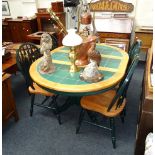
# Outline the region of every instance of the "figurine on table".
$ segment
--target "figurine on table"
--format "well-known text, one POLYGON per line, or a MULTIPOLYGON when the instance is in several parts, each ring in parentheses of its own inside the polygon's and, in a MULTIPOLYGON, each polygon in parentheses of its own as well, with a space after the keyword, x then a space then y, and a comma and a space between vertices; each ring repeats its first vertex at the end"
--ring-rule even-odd
POLYGON ((51 73, 55 71, 55 67, 52 62, 51 54, 50 50, 51 51, 53 45, 51 36, 47 33, 43 33, 41 37, 40 46, 41 46, 40 51, 43 55, 42 60, 40 66, 40 73, 44 74, 49 73, 51 73))
POLYGON ((95 42, 91 42, 91 45, 88 51, 88 61, 92 60, 96 61, 97 65, 99 66, 101 60, 101 56, 100 52, 96 50, 96 43, 95 42))
POLYGON ((100 81, 103 77, 103 76, 98 70, 98 66, 96 61, 95 60, 91 60, 90 58, 90 63, 88 64, 80 75, 81 80, 83 80, 87 82, 96 82, 100 81))

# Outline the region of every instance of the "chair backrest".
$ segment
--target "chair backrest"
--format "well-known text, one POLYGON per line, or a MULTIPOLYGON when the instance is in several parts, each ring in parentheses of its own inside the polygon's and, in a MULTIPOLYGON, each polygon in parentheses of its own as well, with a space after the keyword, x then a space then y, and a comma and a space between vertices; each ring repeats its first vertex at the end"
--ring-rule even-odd
POLYGON ((128 53, 129 55, 129 62, 127 68, 127 70, 124 77, 120 83, 119 86, 119 90, 118 88, 117 93, 112 102, 109 106, 108 111, 110 111, 110 110, 117 100, 118 98, 119 100, 117 106, 120 106, 126 96, 126 93, 128 89, 133 73, 137 64, 138 64, 139 58, 140 49, 142 44, 142 41, 138 39, 138 40, 135 41, 132 45, 128 53), (123 88, 120 87, 122 87, 125 80, 129 80, 128 81, 127 84, 126 82, 123 88), (129 72, 131 72, 130 74, 130 78, 128 79, 127 79, 128 73, 129 75, 129 72))
POLYGON ((110 111, 113 106, 116 102, 117 101, 118 101, 117 104, 116 109, 121 105, 123 101, 127 90, 133 74, 136 67, 138 63, 139 59, 139 55, 135 55, 132 61, 132 62, 129 67, 127 71, 127 75, 126 73, 125 77, 121 83, 121 84, 118 89, 116 94, 109 106, 107 110, 108 111, 110 111))
POLYGON ((17 65, 19 69, 23 75, 26 82, 26 86, 29 87, 31 84, 32 86, 32 80, 29 74, 29 69, 31 64, 36 60, 42 56, 42 54, 41 54, 39 49, 35 44, 27 42, 28 43, 23 43, 16 52, 16 57, 17 65))
POLYGON ((128 51, 129 57, 129 65, 131 63, 134 58, 134 56, 140 53, 140 48, 142 44, 142 41, 138 39, 138 40, 135 41, 130 48, 129 53, 128 51))
POLYGON ((52 39, 52 43, 53 43, 52 47, 51 51, 52 50, 58 47, 58 39, 56 33, 55 34, 51 34, 49 33, 52 39))

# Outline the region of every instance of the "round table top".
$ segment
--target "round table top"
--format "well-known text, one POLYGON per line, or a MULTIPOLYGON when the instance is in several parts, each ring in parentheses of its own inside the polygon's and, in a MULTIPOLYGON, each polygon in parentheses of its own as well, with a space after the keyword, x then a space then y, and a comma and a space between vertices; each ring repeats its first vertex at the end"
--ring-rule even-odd
POLYGON ((68 57, 69 49, 68 47, 64 47, 64 46, 57 48, 52 51, 51 50, 52 61, 56 68, 55 72, 54 72, 50 74, 41 74, 39 71, 39 66, 41 62, 42 58, 40 58, 33 63, 30 67, 30 75, 34 82, 35 82, 39 85, 45 89, 59 94, 78 95, 86 94, 87 95, 106 90, 111 87, 117 85, 123 77, 125 73, 129 58, 127 53, 124 51, 118 48, 104 44, 97 44, 96 49, 96 50, 100 52, 102 59, 100 63, 99 69, 100 73, 102 73, 104 77, 101 81, 94 83, 88 83, 84 81, 82 81, 79 77, 80 73, 83 71, 84 67, 78 72, 74 73, 70 73, 69 71, 70 65, 70 61, 68 57))

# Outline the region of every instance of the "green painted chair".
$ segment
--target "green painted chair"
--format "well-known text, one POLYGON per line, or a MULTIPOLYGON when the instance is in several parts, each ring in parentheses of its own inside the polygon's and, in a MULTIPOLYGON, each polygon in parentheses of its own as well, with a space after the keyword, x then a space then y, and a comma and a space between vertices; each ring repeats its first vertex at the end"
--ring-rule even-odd
POLYGON ((136 54, 133 59, 129 67, 128 68, 127 73, 121 83, 121 84, 117 90, 113 89, 104 93, 96 95, 82 97, 80 105, 81 104, 82 109, 80 113, 78 124, 76 129, 76 133, 80 133, 79 132, 81 125, 81 124, 84 119, 85 112, 90 111, 95 112, 102 115, 103 116, 108 118, 109 120, 109 127, 101 125, 98 121, 94 120, 88 121, 83 121, 90 124, 107 129, 111 131, 111 136, 112 140, 113 148, 116 148, 116 144, 115 127, 115 118, 123 113, 123 111, 126 105, 126 95, 124 95, 127 90, 128 86, 139 60, 139 56, 140 55, 136 54))
MULTIPOLYGON (((128 51, 129 57, 129 62, 127 68, 127 70, 128 70, 135 56, 138 55, 138 57, 140 53, 140 49, 142 45, 142 41, 138 39, 138 40, 135 41, 130 48, 129 53, 128 51)), ((125 78, 125 75, 123 79, 120 83, 120 86, 125 78)), ((126 91, 124 91, 124 95, 126 98, 126 91)), ((128 86, 130 82, 129 82, 126 88, 127 91, 128 87, 128 86)), ((125 115, 125 111, 124 109, 124 113, 125 115)), ((125 72, 127 73, 129 72, 125 72)))
MULTIPOLYGON (((135 55, 139 55, 141 46, 142 46, 142 41, 138 39, 138 40, 135 41, 130 48, 128 53, 129 57, 129 63, 128 61, 127 71, 129 67, 132 62, 135 55)), ((121 86, 121 81, 120 84, 121 86)), ((124 77, 125 77, 125 76, 124 75, 124 77)), ((122 79, 122 81, 123 81, 123 80, 122 79)), ((117 89, 117 86, 116 87, 117 89)))
POLYGON ((142 41, 138 39, 138 40, 135 41, 130 48, 128 53, 129 55, 129 66, 130 64, 131 63, 133 58, 134 58, 134 56, 138 54, 139 56, 141 45, 142 47, 142 41))
POLYGON ((58 96, 43 89, 32 80, 29 74, 29 69, 32 63, 36 60, 42 56, 39 49, 38 48, 35 44, 27 42, 28 43, 23 43, 16 52, 16 57, 17 65, 19 69, 19 70, 22 74, 23 75, 26 82, 26 85, 31 96, 31 100, 30 115, 31 117, 33 114, 33 109, 34 105, 45 108, 50 109, 54 110, 53 111, 56 115, 60 125, 61 123, 60 114, 56 114, 58 110, 58 106, 56 100, 58 96), (34 102, 35 100, 35 95, 41 95, 45 96, 45 99, 39 104, 34 102), (44 103, 50 98, 52 98, 49 105, 44 105, 44 103))

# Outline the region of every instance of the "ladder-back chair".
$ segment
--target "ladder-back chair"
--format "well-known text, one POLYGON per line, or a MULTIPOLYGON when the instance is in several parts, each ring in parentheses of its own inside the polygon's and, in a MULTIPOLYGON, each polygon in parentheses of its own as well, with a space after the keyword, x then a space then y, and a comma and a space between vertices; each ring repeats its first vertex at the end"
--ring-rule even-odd
POLYGON ((115 89, 113 89, 104 93, 96 95, 88 96, 83 97, 81 100, 81 105, 82 109, 80 113, 78 124, 76 129, 76 133, 79 133, 80 127, 82 122, 84 118, 85 112, 88 111, 96 112, 100 114, 105 117, 109 118, 109 123, 110 121, 109 127, 102 126, 102 125, 95 122, 95 120, 90 122, 86 121, 84 122, 86 122, 93 125, 107 129, 111 131, 111 136, 112 140, 113 148, 116 148, 116 144, 115 127, 115 117, 120 116, 124 109, 126 105, 126 96, 124 95, 124 91, 126 92, 128 87, 128 83, 129 83, 131 79, 135 69, 138 63, 139 59, 139 55, 135 55, 134 60, 133 58, 132 62, 128 68, 127 73, 121 84, 117 90, 115 89))

